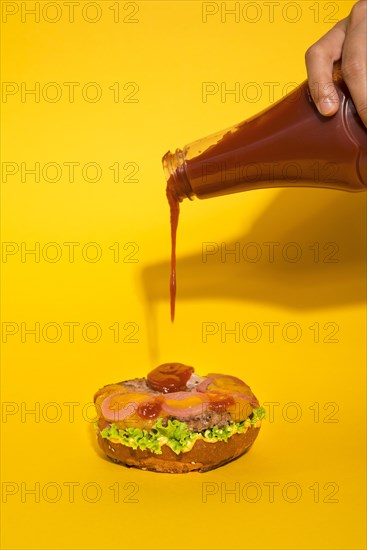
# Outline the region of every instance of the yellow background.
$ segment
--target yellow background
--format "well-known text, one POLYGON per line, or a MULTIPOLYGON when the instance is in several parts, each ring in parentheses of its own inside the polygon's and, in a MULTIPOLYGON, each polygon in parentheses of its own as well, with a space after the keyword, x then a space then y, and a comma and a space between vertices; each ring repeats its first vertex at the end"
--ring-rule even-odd
POLYGON ((3 98, 3 162, 27 165, 78 162, 73 183, 64 169, 60 180, 52 182, 29 175, 22 183, 20 171, 3 182, 3 241, 16 248, 40 246, 40 259, 17 252, 2 258, 3 283, 2 312, 3 330, 20 329, 2 344, 2 497, 2 544, 5 549, 304 549, 364 549, 365 456, 364 451, 365 386, 364 257, 365 195, 313 189, 267 190, 182 204, 178 241, 178 290, 176 322, 170 324, 168 289, 170 240, 169 217, 161 159, 165 152, 243 120, 269 105, 269 83, 275 83, 275 101, 289 82, 301 83, 306 76, 303 58, 307 47, 350 11, 353 1, 278 3, 272 20, 265 2, 240 2, 240 21, 222 12, 220 1, 207 4, 215 12, 203 23, 201 1, 161 1, 115 2, 106 0, 84 10, 87 2, 77 2, 73 23, 62 1, 48 8, 38 23, 21 13, 21 2, 1 3, 18 12, 3 21, 3 82, 32 87, 56 81, 63 93, 56 102, 18 93, 3 98), (224 467, 206 474, 164 475, 120 467, 104 459, 95 444, 88 403, 99 386, 145 374, 153 367, 168 360, 193 364, 200 375, 214 370, 243 377, 272 412, 250 454, 224 467), (217 254, 202 261, 202 242, 245 248, 251 242, 260 247, 262 257, 256 262, 217 254), (202 100, 202 82, 214 82, 226 89, 255 83, 259 98, 212 95, 202 100), (98 102, 85 101, 80 90, 89 82, 97 83, 103 94, 98 102), (101 166, 102 178, 94 183, 84 178, 80 167, 91 162, 101 166), (97 243, 102 254, 98 262, 86 261, 81 252, 86 243, 97 243), (299 261, 292 263, 286 255, 291 241, 302 251, 299 261), (40 323, 40 343, 20 330, 40 323), (130 161, 138 166, 137 181, 124 181, 130 161), (278 242, 274 262, 268 261, 266 242, 278 242), (90 322, 101 329, 101 338, 93 344, 93 328, 82 330, 90 322), (66 242, 76 242, 75 261, 70 262, 66 242), (40 486, 40 503, 23 489, 40 486), (241 330, 239 341, 222 331, 237 326, 241 330), (120 181, 114 183, 111 165, 120 163, 120 181), (73 103, 64 82, 77 82, 73 103), (132 104, 122 101, 138 84, 139 89, 132 104), (75 322, 75 342, 70 341, 66 323, 75 322), (209 326, 219 330, 204 341, 201 331, 209 326), (120 102, 115 102, 111 86, 120 83, 120 102), (120 261, 114 260, 113 243, 120 243, 120 261), (63 252, 57 262, 49 261, 56 249, 63 252), (272 341, 267 323, 277 323, 272 341), (69 497, 70 482, 76 489, 73 503, 69 497), (124 342, 136 328, 135 342, 124 342), (39 418, 25 411, 39 407, 39 418), (119 323, 119 339, 111 328, 119 323), (269 498, 269 487, 274 486, 274 499, 269 498), (72 402, 75 417, 68 417, 72 402))

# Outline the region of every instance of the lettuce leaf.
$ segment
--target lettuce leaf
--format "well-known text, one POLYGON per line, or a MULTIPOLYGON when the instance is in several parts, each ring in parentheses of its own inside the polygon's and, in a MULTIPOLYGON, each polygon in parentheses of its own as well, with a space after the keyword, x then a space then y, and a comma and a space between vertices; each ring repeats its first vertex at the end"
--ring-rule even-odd
POLYGON ((182 452, 188 452, 192 447, 198 438, 213 442, 220 441, 228 441, 228 438, 237 433, 243 433, 246 428, 254 425, 265 418, 265 410, 262 406, 253 410, 251 417, 239 423, 231 423, 223 427, 215 426, 202 432, 194 432, 190 431, 186 423, 175 420, 168 420, 167 426, 162 426, 163 419, 159 418, 150 431, 137 428, 128 428, 125 430, 119 429, 114 423, 103 429, 100 433, 101 437, 130 447, 134 449, 148 450, 156 454, 162 454, 162 446, 166 444, 178 455, 182 452))
POLYGON ((252 415, 250 419, 251 421, 251 425, 257 424, 256 423, 257 421, 261 421, 265 419, 266 417, 266 411, 264 407, 260 407, 258 408, 253 410, 252 415))

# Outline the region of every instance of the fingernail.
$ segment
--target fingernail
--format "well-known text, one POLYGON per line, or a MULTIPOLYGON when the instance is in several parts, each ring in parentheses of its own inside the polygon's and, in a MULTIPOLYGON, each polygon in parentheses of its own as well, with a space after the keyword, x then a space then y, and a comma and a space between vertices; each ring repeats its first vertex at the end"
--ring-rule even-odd
POLYGON ((337 111, 338 107, 338 102, 337 98, 328 96, 324 98, 319 102, 318 106, 320 111, 322 115, 327 116, 329 116, 333 114, 337 111))

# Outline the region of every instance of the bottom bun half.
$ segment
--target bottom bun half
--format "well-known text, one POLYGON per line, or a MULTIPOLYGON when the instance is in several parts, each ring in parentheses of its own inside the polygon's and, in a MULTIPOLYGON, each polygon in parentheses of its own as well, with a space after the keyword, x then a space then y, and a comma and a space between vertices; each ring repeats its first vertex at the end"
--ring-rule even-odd
POLYGON ((223 465, 239 457, 248 451, 257 437, 260 429, 259 427, 249 427, 245 433, 240 434, 236 434, 230 437, 227 442, 221 441, 210 443, 203 440, 196 441, 192 449, 185 453, 176 454, 166 445, 162 445, 162 454, 157 455, 148 450, 134 449, 130 447, 104 439, 98 434, 98 443, 105 454, 115 462, 131 467, 164 473, 185 473, 194 471, 203 472, 208 471, 223 465))

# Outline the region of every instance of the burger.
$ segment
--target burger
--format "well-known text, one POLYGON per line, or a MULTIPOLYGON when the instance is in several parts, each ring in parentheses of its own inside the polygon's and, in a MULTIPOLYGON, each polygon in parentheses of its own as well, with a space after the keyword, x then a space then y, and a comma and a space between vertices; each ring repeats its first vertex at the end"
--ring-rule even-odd
POLYGON ((96 392, 94 397, 98 418, 96 425, 98 443, 105 454, 115 462, 145 470, 169 473, 203 472, 219 467, 246 453, 257 438, 265 412, 248 385, 239 378, 223 374, 211 373, 206 376, 196 375, 193 367, 178 363, 166 363, 149 372, 146 378, 137 378, 105 386, 96 392))

